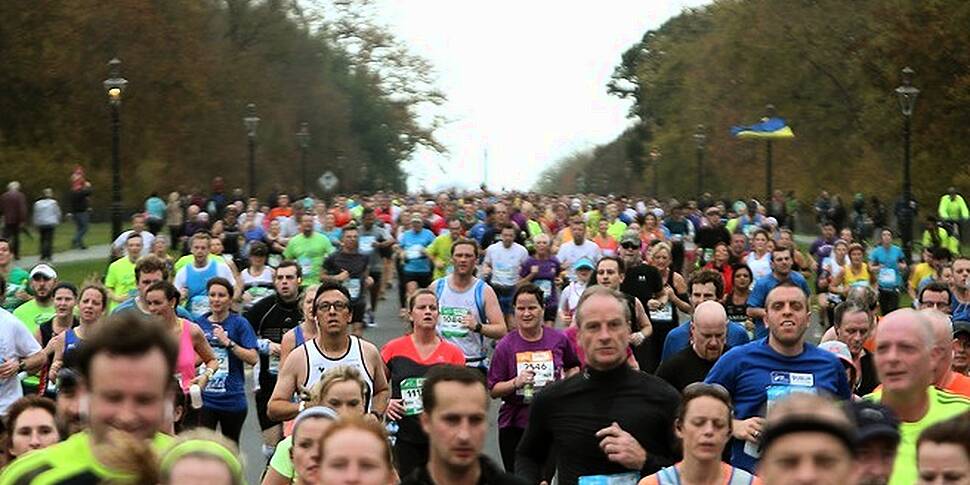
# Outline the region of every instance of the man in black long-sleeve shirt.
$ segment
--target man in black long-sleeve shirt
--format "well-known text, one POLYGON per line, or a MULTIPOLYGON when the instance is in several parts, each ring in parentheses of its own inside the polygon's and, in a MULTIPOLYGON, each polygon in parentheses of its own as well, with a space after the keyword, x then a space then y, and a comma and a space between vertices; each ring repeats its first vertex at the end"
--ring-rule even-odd
POLYGON ((580 477, 604 475, 635 481, 675 462, 673 426, 680 397, 675 389, 657 377, 634 370, 626 365, 626 351, 630 339, 629 312, 624 294, 596 285, 588 290, 580 300, 576 315, 579 332, 578 338, 586 356, 587 366, 582 373, 554 384, 536 395, 530 410, 529 424, 517 450, 516 474, 534 483, 540 483, 542 466, 552 448, 556 449, 556 466, 559 485, 572 485, 578 483, 580 477))

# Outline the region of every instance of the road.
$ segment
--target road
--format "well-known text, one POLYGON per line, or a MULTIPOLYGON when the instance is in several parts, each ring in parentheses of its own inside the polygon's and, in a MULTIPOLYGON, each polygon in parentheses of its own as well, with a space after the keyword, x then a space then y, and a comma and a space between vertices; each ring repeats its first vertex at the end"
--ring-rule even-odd
MULTIPOLYGON (((249 391, 249 414, 243 428, 240 446, 246 470, 247 479, 250 484, 259 484, 266 463, 261 450, 262 441, 255 413, 255 404, 249 391)), ((398 318, 397 289, 394 288, 386 292, 387 300, 380 302, 375 317, 378 326, 365 330, 365 338, 375 344, 379 348, 392 339, 402 335, 407 326, 398 318)), ((491 403, 489 423, 492 423, 486 441, 485 453, 497 463, 501 463, 498 445, 497 412, 500 402, 496 399, 491 403)))

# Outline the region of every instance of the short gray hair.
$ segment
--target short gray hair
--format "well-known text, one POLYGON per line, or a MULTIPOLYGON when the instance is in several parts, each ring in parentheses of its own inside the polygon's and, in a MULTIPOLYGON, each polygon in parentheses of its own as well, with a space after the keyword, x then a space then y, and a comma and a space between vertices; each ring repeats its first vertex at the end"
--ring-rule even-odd
POLYGON ((594 285, 587 288, 580 297, 575 313, 575 318, 578 326, 581 330, 582 322, 581 317, 581 311, 586 301, 595 296, 606 296, 614 298, 621 306, 625 321, 629 323, 632 317, 626 294, 602 285, 594 285))

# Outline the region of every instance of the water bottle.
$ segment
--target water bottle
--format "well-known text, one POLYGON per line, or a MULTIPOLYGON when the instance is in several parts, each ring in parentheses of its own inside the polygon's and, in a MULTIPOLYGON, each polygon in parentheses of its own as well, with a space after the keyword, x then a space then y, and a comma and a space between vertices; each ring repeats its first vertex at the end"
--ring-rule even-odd
POLYGON ((523 402, 527 404, 531 403, 534 397, 534 383, 527 383, 523 389, 523 402))
POLYGON ((192 408, 197 409, 202 408, 203 404, 201 389, 198 384, 192 384, 189 389, 191 404, 192 408))
POLYGON ((387 431, 388 435, 388 440, 392 446, 396 443, 396 434, 399 430, 399 426, 397 422, 391 420, 386 422, 385 427, 387 431))

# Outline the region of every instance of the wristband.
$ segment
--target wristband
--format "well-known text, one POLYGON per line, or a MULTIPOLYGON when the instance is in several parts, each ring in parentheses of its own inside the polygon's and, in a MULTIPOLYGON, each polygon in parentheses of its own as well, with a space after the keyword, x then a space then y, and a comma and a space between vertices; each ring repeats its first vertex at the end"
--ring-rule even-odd
POLYGON ((234 341, 230 340, 228 344, 225 346, 227 350, 231 351, 236 345, 234 341))
POLYGON ((475 327, 474 332, 479 333, 481 333, 483 328, 483 324, 481 322, 477 322, 475 327))

